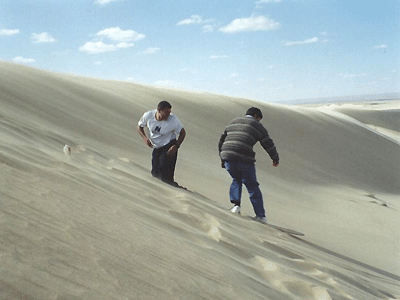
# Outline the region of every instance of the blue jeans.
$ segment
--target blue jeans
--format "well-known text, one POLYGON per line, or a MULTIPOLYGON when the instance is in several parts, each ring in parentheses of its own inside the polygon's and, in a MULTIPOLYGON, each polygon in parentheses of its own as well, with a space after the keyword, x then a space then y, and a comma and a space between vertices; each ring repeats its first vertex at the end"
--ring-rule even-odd
POLYGON ((255 165, 250 163, 245 163, 231 162, 225 161, 225 168, 229 173, 233 180, 230 189, 230 197, 231 203, 238 205, 241 203, 242 185, 243 184, 245 185, 248 191, 251 203, 252 203, 256 216, 261 217, 265 217, 265 212, 263 204, 263 199, 261 191, 259 188, 259 183, 257 182, 255 165))

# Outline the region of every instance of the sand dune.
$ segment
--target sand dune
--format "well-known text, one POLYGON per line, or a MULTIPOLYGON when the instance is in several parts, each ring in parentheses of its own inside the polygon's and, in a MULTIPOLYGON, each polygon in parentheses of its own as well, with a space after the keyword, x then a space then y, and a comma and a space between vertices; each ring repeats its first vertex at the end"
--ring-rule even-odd
POLYGON ((331 299, 400 299, 400 146, 396 137, 399 133, 400 101, 379 104, 347 104, 341 107, 303 106, 285 106, 201 93, 163 89, 124 82, 109 81, 56 74, 0 61, 0 299, 7 299, 331 299), (263 122, 274 140, 281 157, 279 169, 272 168, 270 159, 260 146, 256 147, 257 169, 269 222, 305 233, 304 237, 296 238, 248 219, 254 214, 244 191, 243 216, 231 215, 228 198, 229 176, 220 166, 217 148, 219 137, 227 123, 253 105, 259 106, 264 114, 263 122), (153 179, 149 173, 151 153, 136 132, 137 121, 144 112, 154 108, 161 99, 169 100, 188 133, 180 151, 175 179, 191 191, 173 188, 153 179), (65 143, 71 146, 70 157, 63 153, 65 143))

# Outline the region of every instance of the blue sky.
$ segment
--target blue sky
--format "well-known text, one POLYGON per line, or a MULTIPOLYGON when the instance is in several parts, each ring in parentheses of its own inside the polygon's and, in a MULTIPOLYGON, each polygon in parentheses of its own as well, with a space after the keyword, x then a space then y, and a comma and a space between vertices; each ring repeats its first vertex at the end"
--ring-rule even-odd
POLYGON ((12 61, 41 69, 84 76, 125 81, 240 97, 271 102, 319 97, 332 97, 364 94, 400 92, 400 0, 364 1, 340 0, 140 0, 0 0, 0 60, 12 61))

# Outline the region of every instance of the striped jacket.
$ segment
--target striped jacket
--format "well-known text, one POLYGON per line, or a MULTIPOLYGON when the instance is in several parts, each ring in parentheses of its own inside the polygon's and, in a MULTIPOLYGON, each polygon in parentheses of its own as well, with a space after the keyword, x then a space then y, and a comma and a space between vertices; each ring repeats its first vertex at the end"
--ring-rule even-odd
POLYGON ((253 151, 253 147, 258 141, 269 155, 272 160, 279 163, 279 156, 273 141, 269 136, 267 131, 263 125, 250 116, 240 117, 233 120, 226 128, 219 141, 219 153, 222 161, 253 163, 255 162, 255 152, 253 151))

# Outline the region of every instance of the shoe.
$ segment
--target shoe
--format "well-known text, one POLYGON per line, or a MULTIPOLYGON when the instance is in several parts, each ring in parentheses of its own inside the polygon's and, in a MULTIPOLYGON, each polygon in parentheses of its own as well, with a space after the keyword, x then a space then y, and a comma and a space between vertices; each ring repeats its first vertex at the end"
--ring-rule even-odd
POLYGON ((239 205, 235 205, 230 211, 233 213, 241 214, 240 213, 240 206, 239 205))
POLYGON ((261 223, 266 224, 267 222, 267 218, 265 217, 259 217, 257 216, 252 219, 261 223))
POLYGON ((173 187, 180 188, 186 190, 187 190, 187 188, 179 185, 177 182, 175 182, 171 184, 173 187))

